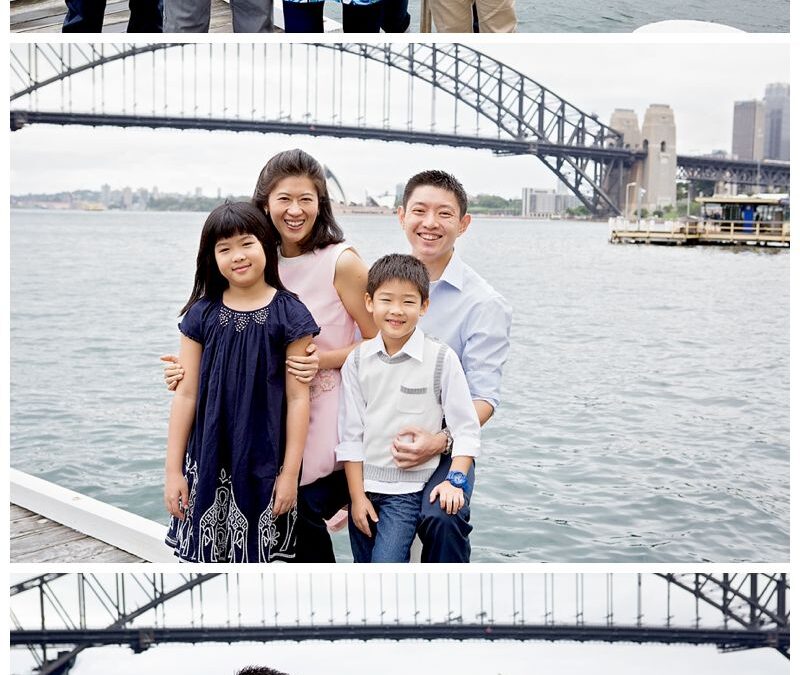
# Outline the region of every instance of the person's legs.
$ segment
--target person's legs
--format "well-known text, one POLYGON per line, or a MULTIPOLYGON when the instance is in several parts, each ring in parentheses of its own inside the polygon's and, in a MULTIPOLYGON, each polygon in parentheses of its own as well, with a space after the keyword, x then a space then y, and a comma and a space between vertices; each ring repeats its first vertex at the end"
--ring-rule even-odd
POLYGON ((339 470, 308 485, 300 487, 298 493, 298 517, 296 525, 297 539, 295 562, 312 562, 317 563, 336 562, 331 539, 325 520, 334 516, 350 500, 344 470, 339 470))
POLYGON ((129 0, 130 16, 127 29, 127 33, 161 33, 163 28, 163 0, 129 0))
POLYGON ((367 5, 355 4, 351 2, 342 4, 343 20, 343 31, 347 33, 380 33, 383 14, 384 0, 367 5))
POLYGON ((324 0, 309 2, 297 2, 289 0, 283 0, 284 27, 285 33, 324 33, 323 22, 324 0))
MULTIPOLYGON (((352 513, 348 511, 348 528, 353 559, 353 563, 367 563, 372 562, 372 553, 376 532, 376 524, 370 521, 371 538, 367 536, 358 529, 352 519, 352 513)), ((377 512, 378 508, 373 500, 373 505, 377 512)))
POLYGON ((470 501, 474 483, 475 471, 473 466, 468 473, 469 489, 465 494, 466 503, 455 515, 448 515, 441 507, 438 500, 430 504, 430 493, 435 486, 445 480, 450 466, 450 456, 442 455, 439 465, 424 489, 422 495, 420 521, 417 532, 423 544, 421 562, 469 562, 471 550, 469 537, 472 527, 469 523, 470 511, 470 501))
POLYGON ((167 0, 164 9, 164 25, 163 29, 165 33, 207 33, 209 29, 211 0, 167 0))
POLYGON ((273 0, 230 0, 233 28, 234 33, 266 33, 273 32, 273 0))
POLYGON ((517 20, 514 0, 476 0, 478 22, 482 33, 510 33, 515 32, 517 24, 517 20))
POLYGON ((106 5, 106 0, 66 0, 67 13, 62 28, 62 32, 66 33, 75 32, 98 33, 102 32, 104 14, 106 5))
POLYGON ((472 0, 431 0, 430 5, 431 13, 437 33, 472 33, 472 0))
POLYGON ((383 0, 383 13, 381 27, 385 33, 405 33, 410 25, 411 18, 408 9, 408 0, 383 0))
POLYGON ((379 518, 374 536, 371 559, 372 563, 409 562, 410 558, 410 549, 415 535, 419 514, 422 491, 413 493, 394 495, 381 495, 379 500, 374 499, 375 495, 369 494, 374 504, 379 504, 376 508, 379 518))

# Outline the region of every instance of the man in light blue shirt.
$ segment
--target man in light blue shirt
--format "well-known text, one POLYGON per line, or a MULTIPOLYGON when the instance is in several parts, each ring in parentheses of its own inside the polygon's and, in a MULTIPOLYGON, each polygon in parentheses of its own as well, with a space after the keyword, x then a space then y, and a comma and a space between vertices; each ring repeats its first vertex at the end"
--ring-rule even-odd
MULTIPOLYGON (((467 196, 462 186, 453 176, 441 171, 426 171, 412 177, 407 184, 399 214, 400 222, 412 248, 412 253, 425 264, 431 279, 430 304, 428 311, 419 324, 423 331, 447 343, 458 355, 466 375, 472 400, 482 426, 489 420, 499 402, 502 369, 508 355, 511 318, 511 307, 486 281, 460 259, 455 250, 455 242, 468 228, 471 218, 467 211, 467 196)), ((423 544, 422 562, 469 562, 470 551, 469 503, 455 515, 449 515, 430 501, 430 490, 447 478, 450 459, 446 456, 453 442, 447 430, 434 434, 416 427, 407 427, 399 431, 398 438, 411 437, 410 441, 395 441, 393 451, 396 464, 402 468, 411 468, 436 455, 442 455, 438 468, 425 487, 418 531, 423 544)), ((474 467, 467 478, 468 498, 474 485, 474 467)))

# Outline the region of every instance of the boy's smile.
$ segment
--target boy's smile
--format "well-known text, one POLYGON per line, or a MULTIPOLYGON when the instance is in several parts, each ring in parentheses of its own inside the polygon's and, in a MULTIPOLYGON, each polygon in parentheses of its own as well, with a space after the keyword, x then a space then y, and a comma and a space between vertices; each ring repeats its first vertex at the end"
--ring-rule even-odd
POLYGON ((413 333, 420 317, 424 315, 428 305, 428 300, 422 302, 420 293, 415 284, 406 280, 392 279, 382 284, 375 291, 372 297, 367 294, 365 300, 368 311, 372 313, 375 324, 380 331, 388 354, 392 355, 401 349, 413 333))

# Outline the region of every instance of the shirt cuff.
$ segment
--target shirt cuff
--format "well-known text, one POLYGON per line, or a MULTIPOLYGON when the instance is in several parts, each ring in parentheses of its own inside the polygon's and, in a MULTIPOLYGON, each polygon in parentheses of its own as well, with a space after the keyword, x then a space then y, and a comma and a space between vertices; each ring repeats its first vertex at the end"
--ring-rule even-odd
POLYGON ((480 442, 466 442, 462 439, 460 443, 458 439, 456 439, 451 454, 452 457, 461 456, 468 456, 476 459, 479 456, 480 442))
POLYGON ((365 458, 363 444, 361 441, 347 441, 339 443, 337 446, 335 452, 337 461, 364 461, 365 458))

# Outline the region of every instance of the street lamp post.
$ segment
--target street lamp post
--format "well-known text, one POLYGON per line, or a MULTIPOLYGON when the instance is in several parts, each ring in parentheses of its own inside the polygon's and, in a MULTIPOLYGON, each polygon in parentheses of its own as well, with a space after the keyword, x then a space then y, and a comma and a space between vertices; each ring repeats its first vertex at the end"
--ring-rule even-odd
POLYGON ((640 226, 641 219, 640 212, 640 200, 646 193, 646 189, 641 188, 636 191, 636 204, 637 226, 637 230, 640 226))
POLYGON ((635 186, 638 184, 635 182, 631 182, 626 185, 625 194, 625 209, 624 214, 626 221, 629 217, 629 190, 631 186, 635 186))

